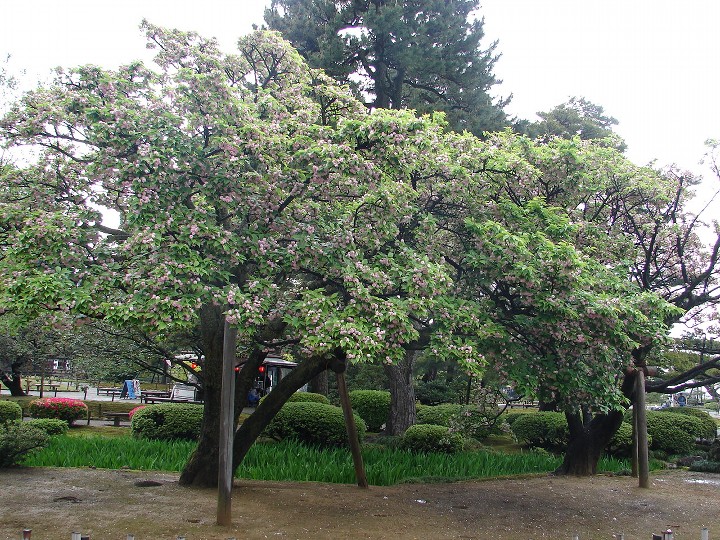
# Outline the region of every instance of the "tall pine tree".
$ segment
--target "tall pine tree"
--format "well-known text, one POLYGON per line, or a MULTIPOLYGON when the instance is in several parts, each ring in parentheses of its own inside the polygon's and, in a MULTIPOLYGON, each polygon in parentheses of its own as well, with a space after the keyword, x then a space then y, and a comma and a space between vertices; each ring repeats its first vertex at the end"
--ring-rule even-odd
POLYGON ((338 81, 350 85, 370 108, 414 109, 421 113, 444 111, 452 128, 458 131, 467 130, 479 135, 486 131, 501 129, 509 123, 503 110, 509 99, 494 99, 488 91, 499 82, 491 72, 498 57, 495 51, 497 42, 483 50, 481 43, 484 36, 483 20, 475 17, 478 0, 273 0, 270 8, 266 10, 265 19, 270 28, 280 31, 294 45, 313 67, 321 68, 338 81))

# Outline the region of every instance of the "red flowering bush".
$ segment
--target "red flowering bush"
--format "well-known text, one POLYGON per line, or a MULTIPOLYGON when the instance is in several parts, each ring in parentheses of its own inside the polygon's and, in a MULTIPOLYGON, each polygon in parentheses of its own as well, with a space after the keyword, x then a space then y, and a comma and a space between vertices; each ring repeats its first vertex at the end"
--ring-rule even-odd
POLYGON ((88 407, 83 401, 69 398, 41 398, 31 402, 29 408, 30 416, 34 418, 52 418, 59 419, 67 421, 70 426, 75 420, 87 417, 88 407))
POLYGON ((138 411, 146 407, 146 405, 140 405, 130 410, 128 414, 130 420, 132 419, 134 414, 138 411))

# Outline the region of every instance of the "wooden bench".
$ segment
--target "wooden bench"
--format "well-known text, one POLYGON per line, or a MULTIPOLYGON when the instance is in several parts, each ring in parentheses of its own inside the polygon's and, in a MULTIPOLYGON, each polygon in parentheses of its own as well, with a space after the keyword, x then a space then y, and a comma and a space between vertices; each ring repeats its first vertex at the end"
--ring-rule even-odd
POLYGON ((34 386, 37 392, 52 391, 55 397, 57 396, 57 392, 60 386, 60 383, 45 383, 43 384, 35 384, 34 386))
POLYGON ((111 397, 111 401, 115 401, 114 400, 116 396, 121 396, 122 392, 122 388, 97 388, 96 391, 97 395, 103 394, 111 397))
POLYGON ((140 395, 141 402, 148 403, 152 403, 151 399, 152 400, 156 398, 171 398, 171 391, 155 390, 146 390, 148 391, 143 390, 140 395))
POLYGON ((102 414, 106 419, 114 421, 112 425, 116 427, 120 427, 120 421, 122 420, 129 421, 129 412, 106 412, 102 414))
POLYGON ((140 398, 146 403, 152 404, 157 403, 179 403, 202 404, 203 401, 181 398, 177 398, 158 396, 146 396, 144 395, 140 398))
POLYGON ((533 408, 538 407, 538 402, 529 400, 525 400, 521 401, 511 401, 506 404, 508 408, 520 407, 523 408, 533 408))

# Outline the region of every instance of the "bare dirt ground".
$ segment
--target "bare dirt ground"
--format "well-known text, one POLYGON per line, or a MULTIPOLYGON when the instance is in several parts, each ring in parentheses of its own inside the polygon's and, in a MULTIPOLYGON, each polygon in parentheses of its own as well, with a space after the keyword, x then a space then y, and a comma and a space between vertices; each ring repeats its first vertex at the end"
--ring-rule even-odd
POLYGON ((24 528, 32 529, 32 540, 68 540, 74 530, 97 540, 125 540, 129 532, 138 540, 173 540, 182 535, 188 540, 215 539, 385 539, 571 539, 575 533, 582 539, 609 539, 622 531, 626 540, 647 539, 671 527, 677 540, 699 539, 701 527, 709 527, 710 538, 720 538, 720 476, 679 470, 656 473, 651 476, 652 489, 640 490, 635 478, 603 476, 588 478, 571 478, 547 476, 445 484, 409 484, 363 490, 351 485, 236 481, 233 493, 233 526, 224 528, 215 524, 217 497, 216 490, 179 487, 176 474, 114 470, 36 468, 0 470, 0 539, 19 539, 24 528))

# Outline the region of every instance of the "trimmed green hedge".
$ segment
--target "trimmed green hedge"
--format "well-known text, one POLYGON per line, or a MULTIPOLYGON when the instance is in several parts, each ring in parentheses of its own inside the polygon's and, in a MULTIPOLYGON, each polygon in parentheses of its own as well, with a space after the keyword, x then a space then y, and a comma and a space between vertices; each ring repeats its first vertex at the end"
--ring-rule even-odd
POLYGON ((166 403, 149 405, 135 412, 132 417, 131 428, 133 435, 140 438, 170 440, 177 439, 187 439, 194 440, 199 437, 202 423, 203 411, 203 405, 195 404, 166 403))
POLYGON ((69 429, 69 426, 67 422, 63 420, 51 418, 39 418, 37 419, 31 419, 25 422, 25 424, 39 429, 46 433, 49 436, 65 434, 69 429))
POLYGON ((533 414, 521 415, 511 424, 511 429, 518 442, 527 446, 543 448, 548 450, 557 451, 563 450, 567 445, 569 434, 566 418, 563 413, 555 412, 538 412, 533 414))
POLYGON ((8 422, 13 422, 22 419, 22 408, 16 403, 12 401, 6 401, 2 400, 4 401, 0 401, 0 424, 8 422))
POLYGON ((389 414, 391 397, 390 392, 377 390, 354 390, 349 393, 351 404, 354 411, 366 422, 368 430, 372 432, 378 432, 387 421, 389 414))
POLYGON ((329 399, 325 395, 317 393, 309 392, 296 392, 292 394, 288 400, 288 402, 313 402, 326 404, 330 404, 329 399))
POLYGON ((519 417, 529 414, 536 414, 538 411, 535 409, 508 409, 503 413, 502 417, 507 424, 511 426, 519 417))
POLYGON ((447 427, 439 425, 423 424, 415 424, 406 430, 400 440, 400 448, 420 453, 431 452, 455 453, 463 449, 463 437, 457 433, 451 433, 447 427))
POLYGON ((647 425, 648 433, 653 439, 650 449, 663 452, 669 455, 684 455, 691 454, 695 448, 695 439, 701 436, 703 432, 703 424, 699 419, 692 416, 670 412, 647 411, 647 425))
POLYGON ((7 467, 17 464, 29 453, 43 448, 48 444, 49 438, 45 432, 25 422, 19 422, 15 421, 4 424, 0 427, 0 468, 7 467))
MULTIPOLYGON (((285 404, 265 430, 267 436, 281 440, 286 438, 324 447, 342 446, 347 444, 347 433, 342 409, 333 405, 311 402, 290 402, 285 404)), ((366 424, 359 415, 354 414, 360 440, 362 440, 366 431, 366 424)))
POLYGON ((707 439, 715 439, 717 436, 718 426, 712 416, 707 412, 703 410, 689 407, 673 407, 671 408, 663 409, 657 412, 680 414, 693 417, 699 419, 702 425, 702 429, 697 435, 698 438, 707 439))
POLYGON ((452 418, 462 412, 465 407, 464 405, 447 403, 436 405, 419 405, 416 410, 417 418, 417 424, 428 424, 449 427, 452 418))

